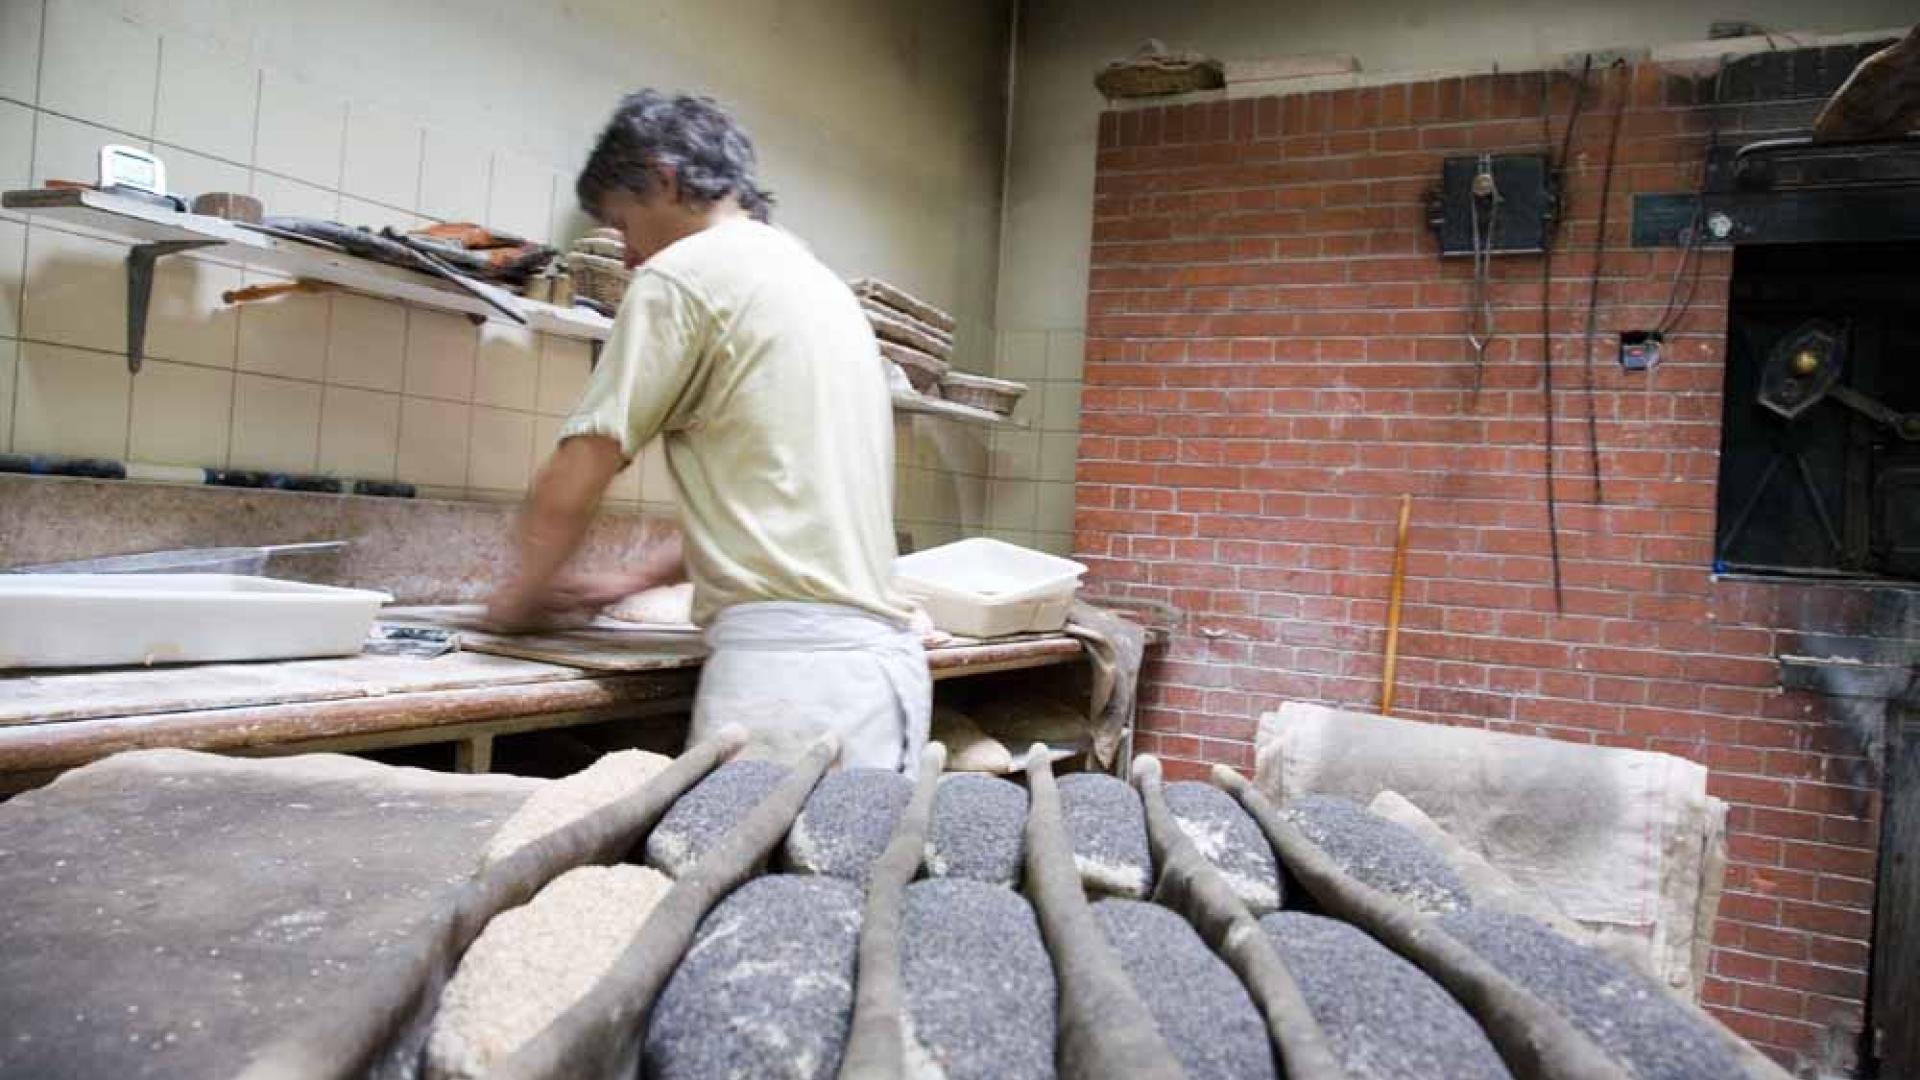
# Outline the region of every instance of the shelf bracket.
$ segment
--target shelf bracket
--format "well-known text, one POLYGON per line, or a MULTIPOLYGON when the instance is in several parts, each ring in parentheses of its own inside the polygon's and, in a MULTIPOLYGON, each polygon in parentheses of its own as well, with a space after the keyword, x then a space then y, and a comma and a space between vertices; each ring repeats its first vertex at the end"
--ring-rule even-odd
POLYGON ((189 240, 145 243, 132 246, 128 254, 128 318, 127 329, 128 363, 130 372, 136 374, 140 371, 144 357, 144 342, 156 261, 163 256, 200 248, 219 246, 223 242, 216 240, 189 240))

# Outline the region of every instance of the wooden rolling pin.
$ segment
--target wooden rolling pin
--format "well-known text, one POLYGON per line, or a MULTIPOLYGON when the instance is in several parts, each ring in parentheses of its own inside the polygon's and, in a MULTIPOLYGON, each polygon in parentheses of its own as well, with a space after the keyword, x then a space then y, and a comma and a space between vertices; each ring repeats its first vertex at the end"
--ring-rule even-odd
POLYGON ((332 290, 334 286, 328 283, 310 279, 298 279, 293 281, 250 286, 222 292, 222 301, 227 304, 247 303, 295 293, 318 293, 332 290))

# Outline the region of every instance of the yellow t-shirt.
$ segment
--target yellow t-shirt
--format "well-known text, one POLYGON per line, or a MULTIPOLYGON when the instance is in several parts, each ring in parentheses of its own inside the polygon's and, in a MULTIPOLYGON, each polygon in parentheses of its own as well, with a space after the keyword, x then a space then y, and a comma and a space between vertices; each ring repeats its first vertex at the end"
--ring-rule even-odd
POLYGON ((850 290, 796 239, 766 224, 739 217, 665 247, 635 272, 585 393, 559 436, 602 435, 616 439, 629 460, 656 434, 662 434, 667 463, 680 495, 687 567, 695 588, 694 621, 704 627, 722 609, 742 602, 799 601, 842 604, 905 621, 908 608, 889 583, 896 546, 892 525, 893 429, 889 383, 868 322, 850 290))

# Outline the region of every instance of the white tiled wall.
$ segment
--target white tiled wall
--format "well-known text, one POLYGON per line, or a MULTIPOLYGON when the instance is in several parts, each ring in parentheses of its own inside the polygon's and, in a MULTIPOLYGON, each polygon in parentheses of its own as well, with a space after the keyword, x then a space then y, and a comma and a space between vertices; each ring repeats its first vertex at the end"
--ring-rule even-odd
MULTIPOLYGON (((587 344, 348 294, 297 294, 235 307, 221 301, 226 290, 284 279, 213 258, 174 255, 159 263, 150 312, 146 367, 135 377, 125 368, 125 243, 78 229, 0 211, 0 451, 97 456, 169 464, 318 472, 358 479, 411 481, 436 496, 500 499, 521 495, 591 370, 587 344)), ((252 192, 274 213, 335 218, 357 225, 411 227, 433 218, 478 220, 546 242, 571 195, 571 173, 544 159, 462 133, 432 129, 401 107, 314 83, 295 73, 257 68, 192 36, 159 33, 122 17, 101 0, 8 0, 0 3, 0 189, 22 188, 51 179, 93 179, 99 146, 113 141, 151 149, 168 165, 170 189, 190 195, 217 190, 252 192)), ((672 508, 672 490, 663 470, 642 461, 623 475, 611 497, 614 508, 672 508)))
POLYGON ((1029 387, 1014 413, 1029 424, 1026 431, 997 431, 993 436, 988 490, 987 532, 1004 540, 1061 554, 1069 553, 1072 545, 1074 467, 1077 451, 1084 332, 1073 330, 1008 331, 1000 336, 995 375, 1024 383, 1029 387))
MULTIPOLYGON (((142 374, 125 369, 125 244, 90 232, 0 212, 0 451, 101 456, 171 464, 322 472, 352 478, 410 481, 438 498, 511 499, 523 493, 590 373, 587 344, 348 294, 295 295, 236 307, 222 303, 222 292, 282 279, 213 257, 179 254, 159 263, 142 374)), ((275 213, 329 217, 360 226, 409 228, 430 220, 477 220, 544 241, 563 241, 582 223, 572 206, 573 160, 560 151, 497 143, 479 130, 437 126, 416 98, 384 99, 364 84, 329 85, 231 53, 247 35, 160 31, 122 15, 139 7, 105 0, 0 0, 0 190, 94 176, 99 146, 118 142, 151 149, 166 163, 174 192, 253 192, 275 213)), ((1066 520, 1040 517, 1062 472, 1035 473, 1072 441, 1036 431, 1003 447, 1022 464, 1015 475, 993 465, 1002 446, 980 430, 924 416, 898 421, 896 502, 900 527, 921 547, 989 530, 1030 543, 1063 547, 1066 520)), ((618 480, 608 499, 614 507, 672 511, 672 485, 657 443, 618 480)), ((991 333, 976 319, 961 326, 962 368, 991 370, 991 333)), ((1037 380, 1028 410, 1046 396, 1037 380)))

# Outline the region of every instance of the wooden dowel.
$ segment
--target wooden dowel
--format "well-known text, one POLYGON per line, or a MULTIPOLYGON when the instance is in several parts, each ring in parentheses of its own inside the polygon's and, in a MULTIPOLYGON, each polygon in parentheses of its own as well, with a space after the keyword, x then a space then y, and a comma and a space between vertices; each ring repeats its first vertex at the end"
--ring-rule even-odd
POLYGON ((1398 638, 1400 625, 1411 507, 1411 495, 1403 495, 1400 510, 1391 585, 1381 699, 1379 715, 1391 715, 1395 689, 1398 638))

